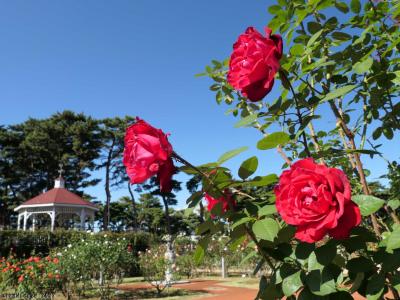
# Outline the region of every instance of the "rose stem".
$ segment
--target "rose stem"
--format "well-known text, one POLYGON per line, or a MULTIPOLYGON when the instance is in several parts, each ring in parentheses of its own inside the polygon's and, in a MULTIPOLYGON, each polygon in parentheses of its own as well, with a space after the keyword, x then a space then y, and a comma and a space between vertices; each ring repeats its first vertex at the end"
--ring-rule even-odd
MULTIPOLYGON (((342 117, 334 101, 333 100, 329 100, 330 107, 338 121, 344 133, 350 142, 350 146, 352 150, 357 150, 354 138, 354 135, 347 126, 342 117)), ((359 153, 353 153, 358 174, 359 174, 361 184, 362 184, 363 193, 366 195, 370 195, 370 191, 368 186, 359 153)), ((375 233, 379 238, 381 235, 380 227, 375 215, 371 214, 370 216, 375 233)))
MULTIPOLYGON (((172 156, 173 157, 186 166, 191 168, 200 174, 207 179, 212 186, 223 196, 224 196, 224 194, 214 183, 209 177, 209 176, 202 171, 198 168, 190 163, 175 152, 174 153, 173 151, 172 156)), ((262 247, 260 243, 258 241, 254 234, 246 224, 245 228, 247 233, 256 245, 257 247, 258 252, 262 255, 264 260, 265 260, 272 270, 276 269, 272 262, 266 254, 262 251, 262 247)), ((228 201, 228 205, 229 205, 231 211, 235 211, 235 208, 230 201, 228 201)))
MULTIPOLYGON (((288 84, 291 91, 293 95, 293 97, 295 101, 296 110, 298 119, 300 124, 300 127, 303 127, 303 118, 299 107, 299 102, 297 96, 291 83, 286 75, 285 71, 283 69, 280 73, 284 78, 284 79, 288 84)), ((311 157, 311 154, 308 148, 306 134, 303 128, 302 136, 303 140, 303 144, 308 157, 311 157)))

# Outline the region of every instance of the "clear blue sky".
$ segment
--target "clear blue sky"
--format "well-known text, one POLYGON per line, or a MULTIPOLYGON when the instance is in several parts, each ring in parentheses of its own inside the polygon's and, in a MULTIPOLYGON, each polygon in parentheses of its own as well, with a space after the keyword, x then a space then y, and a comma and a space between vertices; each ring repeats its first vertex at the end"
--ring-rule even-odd
MULTIPOLYGON (((223 59, 230 54, 233 41, 246 27, 252 25, 261 30, 268 21, 267 7, 270 1, 250 0, 187 1, 181 0, 122 0, 114 1, 92 0, 78 1, 2 0, 0 15, 0 36, 2 40, 0 60, 0 124, 10 124, 24 121, 29 117, 46 117, 55 112, 67 109, 88 114, 97 118, 130 115, 137 115, 170 133, 170 139, 178 153, 197 164, 216 160, 223 152, 241 146, 250 146, 251 150, 231 162, 229 166, 237 168, 240 161, 255 154, 259 156, 262 173, 278 172, 282 162, 274 151, 260 152, 255 150, 255 143, 261 136, 253 129, 234 129, 235 118, 223 115, 227 107, 216 105, 213 93, 207 89, 211 82, 204 78, 195 78, 194 74, 201 72, 212 58, 223 59)), ((367 166, 376 169, 375 178, 386 170, 385 163, 378 158, 372 161, 367 159, 367 166)), ((399 138, 385 145, 389 158, 398 159, 399 155, 394 150, 399 144, 399 138)), ((105 198, 103 189, 100 185, 87 191, 101 199, 105 198)), ((114 199, 128 193, 124 190, 114 191, 114 199)), ((181 207, 188 195, 183 191, 179 196, 181 207)), ((331 115, 322 121, 334 125, 331 115)), ((270 96, 273 100, 279 88, 277 85, 270 96)))

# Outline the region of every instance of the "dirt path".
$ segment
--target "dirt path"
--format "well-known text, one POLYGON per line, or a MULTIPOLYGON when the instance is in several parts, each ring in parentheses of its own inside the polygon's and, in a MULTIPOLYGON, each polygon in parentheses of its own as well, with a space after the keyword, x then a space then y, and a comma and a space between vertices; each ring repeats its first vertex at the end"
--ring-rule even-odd
MULTIPOLYGON (((216 280, 198 280, 193 280, 189 283, 185 284, 177 284, 172 287, 176 288, 188 290, 199 292, 204 294, 203 295, 190 299, 197 300, 202 300, 200 299, 209 300, 251 300, 255 299, 258 291, 253 288, 246 288, 227 285, 230 283, 216 280)), ((124 290, 130 290, 152 288, 149 284, 124 284, 118 287, 124 290)), ((356 293, 352 295, 355 300, 367 300, 363 297, 356 293)), ((385 295, 386 299, 393 299, 389 295, 385 295)))
MULTIPOLYGON (((176 288, 194 291, 204 293, 204 295, 192 299, 217 300, 253 300, 257 294, 257 290, 256 289, 237 287, 225 285, 223 281, 209 280, 194 280, 189 283, 175 285, 172 287, 176 288)), ((119 289, 126 290, 130 290, 147 288, 151 288, 151 286, 147 284, 133 284, 124 284, 119 286, 119 289)))

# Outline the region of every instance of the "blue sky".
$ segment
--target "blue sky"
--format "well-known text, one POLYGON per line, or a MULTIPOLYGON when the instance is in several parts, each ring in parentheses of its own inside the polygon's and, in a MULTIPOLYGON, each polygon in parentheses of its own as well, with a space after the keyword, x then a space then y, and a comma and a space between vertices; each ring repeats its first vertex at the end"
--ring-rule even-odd
MULTIPOLYGON (((251 25, 261 30, 269 19, 267 8, 270 1, 258 1, 226 0, 210 1, 121 0, 115 1, 91 0, 82 1, 2 0, 0 14, 0 34, 2 41, 0 60, 0 124, 20 123, 30 117, 46 117, 55 112, 67 109, 88 114, 97 118, 130 115, 137 115, 172 135, 170 139, 176 151, 195 164, 213 161, 226 151, 241 146, 250 146, 250 150, 227 165, 236 169, 241 161, 255 154, 259 156, 261 173, 279 172, 282 161, 274 151, 259 152, 255 150, 255 143, 262 137, 253 129, 234 129, 235 118, 223 115, 227 107, 216 105, 213 93, 207 89, 211 82, 204 78, 195 78, 194 74, 201 72, 212 58, 223 59, 230 54, 232 45, 239 34, 251 25)), ((376 169, 376 178, 386 170, 386 164, 378 158, 366 161, 367 167, 376 169)), ((399 155, 395 151, 393 145, 399 145, 399 137, 384 146, 390 159, 398 159, 399 155)), ((98 186, 87 191, 100 199, 104 198, 103 186, 98 186)), ((183 191, 178 197, 182 207, 188 195, 183 191)), ((128 192, 124 190, 114 191, 114 200, 128 192)), ((333 120, 330 115, 322 122, 333 125, 333 120)), ((276 86, 270 96, 273 100, 280 87, 276 86)))

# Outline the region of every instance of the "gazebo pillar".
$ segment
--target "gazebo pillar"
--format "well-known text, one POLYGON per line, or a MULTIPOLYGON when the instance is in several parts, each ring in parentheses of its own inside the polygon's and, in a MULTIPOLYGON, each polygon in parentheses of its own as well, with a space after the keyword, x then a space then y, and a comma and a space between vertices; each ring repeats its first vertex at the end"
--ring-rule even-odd
POLYGON ((35 230, 35 226, 37 221, 36 216, 37 215, 33 214, 32 219, 32 229, 33 233, 35 230))
POLYGON ((86 212, 84 208, 81 209, 80 218, 80 228, 81 230, 85 230, 86 213, 86 212))
POLYGON ((51 227, 50 229, 52 233, 54 231, 55 223, 55 219, 56 215, 54 209, 53 210, 50 214, 51 222, 51 227))
POLYGON ((23 230, 26 231, 27 223, 27 219, 28 215, 27 217, 27 211, 24 211, 23 226, 23 230))
POLYGON ((17 226, 17 230, 20 230, 21 214, 22 213, 18 213, 17 226))

